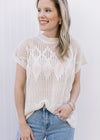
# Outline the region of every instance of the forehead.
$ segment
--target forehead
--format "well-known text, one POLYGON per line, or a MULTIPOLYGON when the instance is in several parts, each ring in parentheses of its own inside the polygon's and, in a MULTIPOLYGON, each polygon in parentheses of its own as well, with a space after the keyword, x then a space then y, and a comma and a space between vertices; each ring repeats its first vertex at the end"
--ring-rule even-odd
POLYGON ((54 2, 53 2, 50 0, 39 0, 38 4, 38 8, 55 8, 54 2))

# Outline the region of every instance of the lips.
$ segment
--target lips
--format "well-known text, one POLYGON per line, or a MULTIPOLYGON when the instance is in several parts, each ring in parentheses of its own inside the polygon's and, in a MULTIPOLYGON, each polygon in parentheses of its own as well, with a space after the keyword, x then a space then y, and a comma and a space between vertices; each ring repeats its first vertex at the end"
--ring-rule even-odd
POLYGON ((44 22, 46 23, 50 21, 44 20, 40 20, 40 24, 42 22, 44 22))
POLYGON ((49 21, 44 20, 40 20, 40 24, 43 25, 47 24, 49 21))

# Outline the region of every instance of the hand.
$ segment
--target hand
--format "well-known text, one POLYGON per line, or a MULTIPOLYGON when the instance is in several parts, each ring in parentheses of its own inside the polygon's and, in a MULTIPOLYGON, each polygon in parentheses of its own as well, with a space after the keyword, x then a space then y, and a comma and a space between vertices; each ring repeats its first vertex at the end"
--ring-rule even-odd
POLYGON ((28 125, 29 124, 25 123, 20 125, 19 134, 19 139, 17 140, 32 140, 30 139, 35 140, 34 135, 33 137, 33 133, 31 129, 28 125))
POLYGON ((59 113, 59 117, 64 120, 66 120, 69 116, 73 110, 71 108, 68 104, 65 104, 63 105, 54 111, 54 115, 55 114, 59 113))

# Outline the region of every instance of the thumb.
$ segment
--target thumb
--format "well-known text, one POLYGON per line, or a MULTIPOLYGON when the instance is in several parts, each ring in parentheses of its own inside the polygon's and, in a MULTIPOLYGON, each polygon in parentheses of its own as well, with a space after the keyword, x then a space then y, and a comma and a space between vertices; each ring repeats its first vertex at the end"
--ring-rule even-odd
POLYGON ((54 111, 54 115, 55 114, 59 113, 62 109, 62 107, 60 107, 54 111))
POLYGON ((35 140, 33 134, 32 130, 31 133, 31 135, 30 133, 32 140, 35 140))

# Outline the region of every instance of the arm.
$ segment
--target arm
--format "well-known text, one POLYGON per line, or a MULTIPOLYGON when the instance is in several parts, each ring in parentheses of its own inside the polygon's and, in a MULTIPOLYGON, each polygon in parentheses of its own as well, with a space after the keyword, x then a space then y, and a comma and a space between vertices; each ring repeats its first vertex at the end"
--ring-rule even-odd
POLYGON ((24 87, 26 79, 26 70, 23 68, 18 64, 17 63, 16 70, 16 74, 15 85, 14 89, 15 101, 18 118, 18 121, 19 125, 26 122, 25 120, 24 111, 24 97, 25 99, 24 94, 24 87))
POLYGON ((71 113, 75 105, 75 103, 79 95, 80 89, 80 71, 76 73, 75 76, 74 81, 72 87, 71 93, 69 94, 71 94, 70 99, 68 103, 63 105, 57 109, 55 110, 54 114, 55 114, 59 113, 59 117, 62 119, 67 119, 71 113))
POLYGON ((29 139, 30 139, 31 136, 32 140, 34 140, 34 136, 32 131, 31 129, 26 122, 24 112, 25 97, 24 94, 24 88, 26 81, 26 70, 17 63, 16 72, 15 88, 14 89, 15 98, 16 110, 17 108, 18 122, 20 127, 19 136, 18 140, 20 140, 24 138, 29 139))
POLYGON ((70 99, 69 103, 70 102, 71 102, 75 105, 77 99, 79 95, 80 89, 80 71, 76 73, 75 76, 74 81, 72 87, 71 93, 69 94, 71 94, 70 99))

